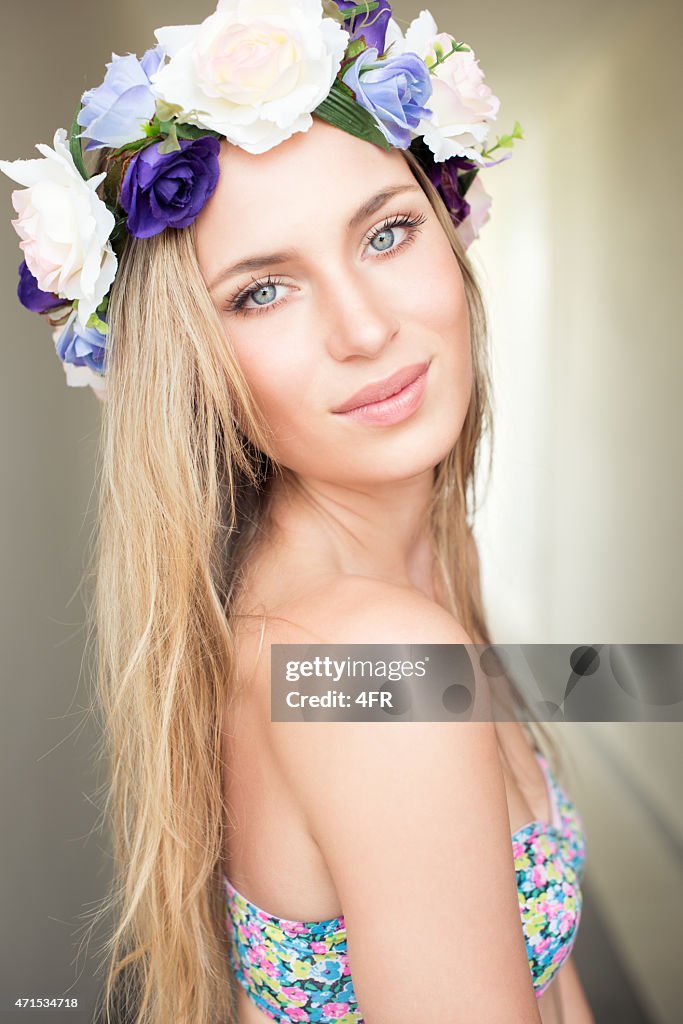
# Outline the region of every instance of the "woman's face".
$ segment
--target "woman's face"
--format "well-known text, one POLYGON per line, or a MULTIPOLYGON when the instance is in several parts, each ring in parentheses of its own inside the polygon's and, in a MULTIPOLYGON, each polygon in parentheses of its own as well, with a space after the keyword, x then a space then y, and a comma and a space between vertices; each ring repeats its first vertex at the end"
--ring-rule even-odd
POLYGON ((429 202, 398 150, 385 151, 315 118, 312 128, 257 156, 222 142, 219 185, 195 224, 199 265, 225 329, 226 339, 273 434, 272 453, 277 461, 306 479, 360 486, 411 477, 437 464, 457 442, 472 393, 469 323, 463 280, 457 260, 429 202), (378 385, 377 393, 355 396, 378 385))

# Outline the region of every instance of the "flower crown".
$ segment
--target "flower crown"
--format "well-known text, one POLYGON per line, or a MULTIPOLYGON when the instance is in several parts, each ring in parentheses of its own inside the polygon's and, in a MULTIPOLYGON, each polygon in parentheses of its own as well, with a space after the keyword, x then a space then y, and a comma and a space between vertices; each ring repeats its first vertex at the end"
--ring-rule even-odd
POLYGON ((384 149, 411 149, 441 195, 465 248, 471 243, 488 217, 490 199, 479 182, 478 171, 507 159, 510 153, 491 162, 491 155, 523 137, 520 125, 486 149, 490 122, 496 119, 500 102, 487 85, 471 47, 438 30, 432 15, 424 9, 403 34, 386 0, 356 4, 353 0, 219 0, 216 10, 200 24, 157 28, 157 45, 142 56, 113 54, 102 85, 84 92, 70 131, 56 130, 53 147, 37 144, 43 159, 0 161, 0 170, 26 188, 11 193, 17 218, 12 221, 23 251, 17 294, 24 307, 47 316, 69 386, 91 386, 101 399, 106 397, 107 305, 126 234, 142 238, 191 225, 215 189, 219 173, 218 156, 221 137, 256 155, 311 127, 313 114, 384 149), (104 149, 104 172, 88 177, 81 140, 86 140, 85 151, 104 149))

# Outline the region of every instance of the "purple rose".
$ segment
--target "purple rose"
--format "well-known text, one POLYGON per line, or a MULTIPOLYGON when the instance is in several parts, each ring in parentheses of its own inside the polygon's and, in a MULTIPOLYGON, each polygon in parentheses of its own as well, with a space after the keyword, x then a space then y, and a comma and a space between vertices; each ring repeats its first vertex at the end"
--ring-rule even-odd
POLYGON ((42 313, 58 307, 68 305, 70 301, 60 298, 53 293, 41 290, 35 277, 28 268, 24 259, 19 266, 19 281, 17 289, 17 296, 24 307, 33 312, 42 313))
POLYGON ((75 314, 69 320, 54 344, 58 355, 61 360, 74 366, 86 366, 90 369, 100 374, 104 373, 104 368, 106 336, 94 328, 83 327, 75 314))
POLYGON ((127 225, 129 233, 140 238, 150 237, 163 231, 166 227, 181 228, 190 226, 215 190, 219 175, 218 157, 220 146, 218 139, 208 135, 192 140, 179 140, 180 150, 165 154, 159 152, 160 143, 156 142, 141 150, 131 159, 124 177, 120 194, 120 204, 128 214, 127 225))
POLYGON ((427 173, 432 183, 438 190, 444 202, 455 225, 462 223, 470 215, 470 206, 462 191, 462 183, 459 178, 459 171, 467 172, 475 169, 476 165, 465 158, 459 157, 453 157, 442 162, 430 161, 427 167, 427 173))
POLYGON ((134 54, 122 56, 112 55, 112 62, 106 65, 108 70, 101 85, 85 92, 82 97, 82 107, 77 116, 78 124, 85 129, 79 137, 89 139, 86 149, 91 150, 104 147, 118 148, 128 143, 145 138, 144 125, 152 119, 155 113, 155 98, 150 87, 150 78, 159 68, 163 60, 163 49, 159 46, 147 50, 140 62, 134 54))
POLYGON ((478 171, 478 165, 464 157, 454 157, 442 162, 437 162, 432 159, 422 164, 432 183, 437 189, 447 208, 463 247, 467 249, 479 235, 482 227, 488 220, 490 215, 491 199, 482 185, 479 173, 471 174, 478 171))
MULTIPOLYGON (((380 54, 384 52, 387 26, 392 14, 392 10, 388 0, 379 0, 378 7, 368 12, 354 15, 344 26, 349 33, 351 40, 356 40, 362 36, 365 40, 367 46, 377 49, 380 54)), ((334 0, 342 12, 359 5, 356 0, 334 0)))
POLYGON ((374 47, 363 51, 342 76, 342 81, 353 90, 357 103, 372 114, 386 139, 396 148, 407 149, 411 141, 410 129, 416 129, 422 119, 431 116, 432 111, 423 106, 432 94, 432 84, 429 70, 424 62, 418 55, 408 52, 378 61, 378 52, 374 47))

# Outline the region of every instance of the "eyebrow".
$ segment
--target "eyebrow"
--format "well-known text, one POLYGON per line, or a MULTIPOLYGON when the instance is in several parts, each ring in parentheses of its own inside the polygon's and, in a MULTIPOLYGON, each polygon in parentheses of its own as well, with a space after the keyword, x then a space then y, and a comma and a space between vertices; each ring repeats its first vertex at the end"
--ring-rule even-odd
MULTIPOLYGON (((209 287, 209 291, 213 291, 216 287, 228 278, 237 274, 260 270, 271 265, 284 263, 296 259, 300 254, 298 250, 293 248, 246 258, 220 271, 209 287)), ((409 191, 423 192, 418 184, 389 187, 381 190, 371 197, 359 207, 348 222, 347 230, 352 230, 367 218, 375 213, 390 199, 399 194, 409 191)))

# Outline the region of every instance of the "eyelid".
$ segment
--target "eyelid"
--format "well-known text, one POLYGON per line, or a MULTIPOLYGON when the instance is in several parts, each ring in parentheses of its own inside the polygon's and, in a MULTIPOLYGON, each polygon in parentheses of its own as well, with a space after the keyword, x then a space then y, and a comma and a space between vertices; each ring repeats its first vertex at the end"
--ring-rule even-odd
MULTIPOLYGON (((271 285, 281 285, 288 288, 287 282, 269 273, 265 278, 252 278, 251 283, 244 288, 241 288, 239 292, 227 301, 226 308, 230 311, 239 313, 244 311, 244 306, 237 305, 242 301, 249 298, 252 292, 256 292, 262 288, 267 288, 271 285)), ((270 305, 276 305, 273 301, 270 305)), ((248 308, 252 309, 255 307, 251 306, 248 308)))
POLYGON ((425 214, 418 214, 398 213, 393 215, 389 215, 382 221, 370 229, 365 236, 365 241, 367 245, 379 234, 392 227, 401 226, 414 230, 418 227, 425 223, 427 218, 425 214))
MULTIPOLYGON (((388 258, 412 239, 426 221, 428 217, 423 213, 410 213, 406 212, 388 215, 369 230, 364 237, 364 245, 369 245, 382 232, 398 226, 406 228, 409 233, 408 238, 403 240, 399 245, 385 253, 379 253, 378 258, 388 258)), ((241 289, 227 302, 226 307, 228 311, 243 315, 247 315, 273 309, 285 300, 281 299, 261 307, 245 305, 252 292, 271 286, 294 287, 277 277, 269 274, 264 278, 252 278, 250 283, 241 289)))

